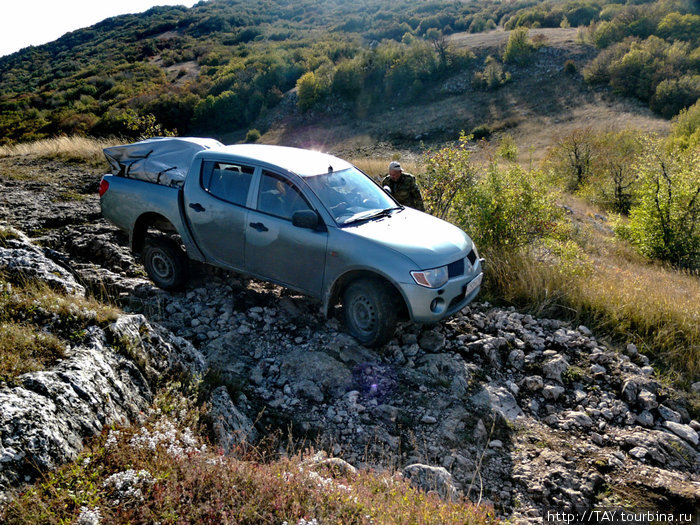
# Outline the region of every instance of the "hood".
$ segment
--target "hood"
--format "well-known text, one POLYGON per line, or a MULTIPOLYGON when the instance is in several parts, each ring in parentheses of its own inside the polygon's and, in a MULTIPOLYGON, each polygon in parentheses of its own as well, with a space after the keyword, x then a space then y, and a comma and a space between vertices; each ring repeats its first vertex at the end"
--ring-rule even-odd
POLYGON ((406 208, 401 211, 395 213, 390 216, 349 226, 343 229, 349 233, 361 236, 371 241, 387 246, 407 256, 416 264, 419 269, 429 269, 448 264, 466 255, 472 246, 471 240, 461 229, 447 222, 429 215, 410 208, 406 208))

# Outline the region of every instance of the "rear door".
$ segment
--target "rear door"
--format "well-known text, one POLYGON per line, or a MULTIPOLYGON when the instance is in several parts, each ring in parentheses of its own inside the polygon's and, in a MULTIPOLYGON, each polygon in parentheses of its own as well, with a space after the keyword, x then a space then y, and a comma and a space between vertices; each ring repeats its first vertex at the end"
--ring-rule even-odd
POLYGON ((203 161, 198 183, 187 186, 184 196, 185 210, 197 243, 209 262, 214 262, 222 266, 243 269, 245 262, 245 229, 248 207, 249 193, 256 169, 255 167, 234 162, 212 161, 203 161))
POLYGON ((316 230, 297 227, 292 224, 292 214, 297 211, 313 209, 298 186, 286 176, 263 169, 254 208, 249 211, 246 228, 246 240, 245 261, 247 270, 260 276, 303 291, 314 296, 320 296, 323 281, 328 233, 325 226, 316 230))

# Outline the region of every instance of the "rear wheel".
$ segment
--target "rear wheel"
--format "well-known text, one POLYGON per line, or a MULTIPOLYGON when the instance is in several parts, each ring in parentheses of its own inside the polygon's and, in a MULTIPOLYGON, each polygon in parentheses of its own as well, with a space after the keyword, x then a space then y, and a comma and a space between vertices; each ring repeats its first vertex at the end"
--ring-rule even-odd
POLYGON ((151 238, 147 238, 142 257, 144 266, 149 277, 157 286, 165 290, 174 290, 181 289, 187 281, 188 275, 188 259, 185 253, 179 245, 172 239, 160 237, 155 237, 151 238))
POLYGON ((352 282, 345 290, 343 296, 343 314, 348 331, 362 344, 368 347, 375 347, 383 345, 390 340, 394 333, 396 325, 396 307, 393 295, 387 284, 379 280, 364 278, 352 282))

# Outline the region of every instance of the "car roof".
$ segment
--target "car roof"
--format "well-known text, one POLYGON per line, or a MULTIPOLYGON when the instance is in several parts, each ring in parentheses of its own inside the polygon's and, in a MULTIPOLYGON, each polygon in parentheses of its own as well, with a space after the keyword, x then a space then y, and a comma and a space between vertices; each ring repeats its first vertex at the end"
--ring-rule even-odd
POLYGON ((338 171, 353 167, 350 163, 335 156, 317 151, 283 146, 254 144, 241 144, 212 148, 207 152, 230 154, 253 161, 270 164, 279 167, 303 177, 324 174, 330 171, 338 171))

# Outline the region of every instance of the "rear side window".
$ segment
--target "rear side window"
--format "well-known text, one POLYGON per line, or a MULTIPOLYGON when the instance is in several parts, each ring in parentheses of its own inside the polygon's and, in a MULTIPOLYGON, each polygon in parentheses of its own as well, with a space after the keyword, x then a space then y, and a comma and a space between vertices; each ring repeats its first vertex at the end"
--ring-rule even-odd
POLYGON ((201 179, 201 185, 204 190, 216 197, 225 201, 241 206, 245 206, 247 199, 248 192, 254 172, 254 167, 237 164, 225 163, 209 161, 205 161, 203 167, 201 179))

